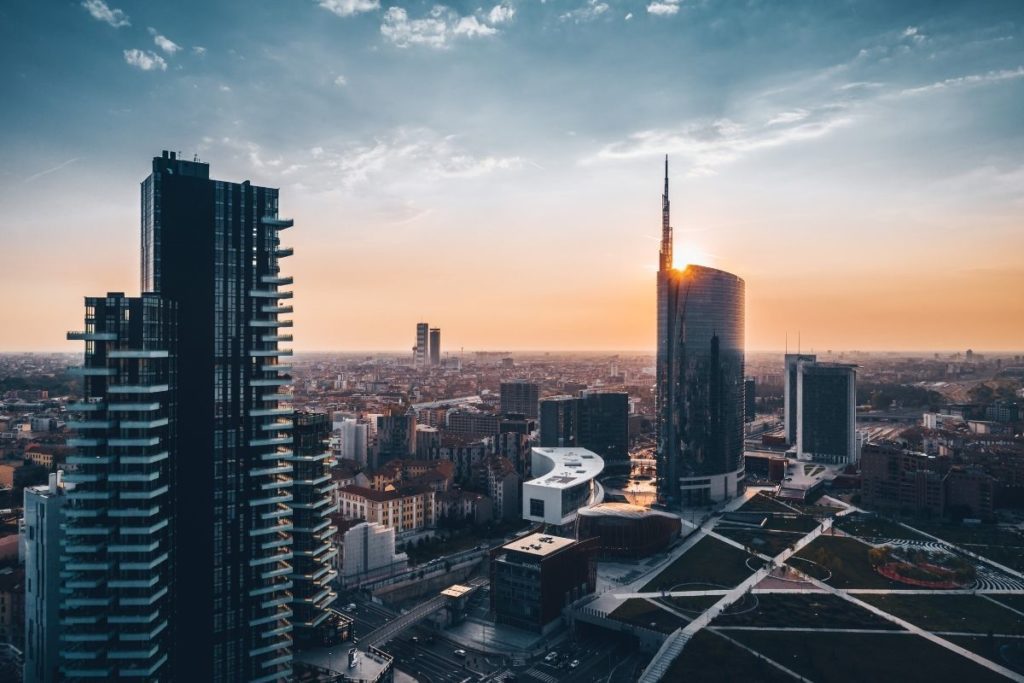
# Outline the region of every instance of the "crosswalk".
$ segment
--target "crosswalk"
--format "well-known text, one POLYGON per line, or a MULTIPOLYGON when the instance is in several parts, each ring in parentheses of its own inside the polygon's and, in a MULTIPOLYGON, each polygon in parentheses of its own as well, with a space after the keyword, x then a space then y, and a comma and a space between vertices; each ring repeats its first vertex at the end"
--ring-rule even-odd
POLYGON ((534 667, 529 668, 523 674, 524 676, 532 678, 543 683, 559 683, 557 678, 534 667))

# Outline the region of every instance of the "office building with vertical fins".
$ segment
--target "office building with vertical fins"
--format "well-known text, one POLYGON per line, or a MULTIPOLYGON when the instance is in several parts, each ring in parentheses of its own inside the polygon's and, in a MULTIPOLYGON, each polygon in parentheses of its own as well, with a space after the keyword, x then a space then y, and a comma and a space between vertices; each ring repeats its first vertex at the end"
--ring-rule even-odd
POLYGON ((744 484, 743 443, 744 403, 744 307, 745 287, 743 279, 722 270, 691 264, 676 269, 673 264, 673 239, 670 215, 668 160, 666 156, 664 190, 662 197, 662 234, 657 281, 657 350, 656 371, 658 496, 661 503, 671 508, 700 505, 727 500, 741 494, 744 484))
POLYGON ((293 410, 289 407, 287 349, 292 278, 280 273, 280 260, 293 252, 281 244, 281 234, 293 221, 279 218, 277 189, 210 179, 209 165, 165 153, 153 159, 151 174, 142 182, 141 297, 131 298, 116 294, 86 300, 86 329, 70 336, 85 340, 85 401, 76 408, 85 416, 77 425, 75 472, 67 474, 67 547, 62 560, 67 589, 62 608, 61 670, 67 679, 101 676, 155 680, 251 681, 256 683, 290 680, 295 586, 292 507, 297 455, 292 448, 293 410))

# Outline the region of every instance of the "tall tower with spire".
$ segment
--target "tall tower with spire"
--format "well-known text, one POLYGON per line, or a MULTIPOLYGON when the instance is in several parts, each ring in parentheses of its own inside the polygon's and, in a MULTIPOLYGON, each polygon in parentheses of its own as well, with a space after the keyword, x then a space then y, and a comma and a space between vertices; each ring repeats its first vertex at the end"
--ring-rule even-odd
POLYGON ((732 498, 742 492, 744 477, 743 452, 744 384, 744 280, 724 271, 692 264, 681 270, 673 268, 673 238, 670 215, 668 159, 666 155, 662 216, 662 232, 657 279, 657 338, 656 385, 658 501, 669 508, 704 505, 732 498))
POLYGON ((661 244, 659 254, 659 271, 665 271, 670 270, 673 266, 673 237, 670 219, 669 180, 668 155, 665 155, 665 164, 664 189, 662 197, 662 231, 661 244))

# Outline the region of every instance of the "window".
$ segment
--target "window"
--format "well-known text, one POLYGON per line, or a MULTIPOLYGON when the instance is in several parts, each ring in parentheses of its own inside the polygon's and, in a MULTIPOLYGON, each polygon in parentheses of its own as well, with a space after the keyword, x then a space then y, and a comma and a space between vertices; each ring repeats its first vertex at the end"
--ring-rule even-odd
POLYGON ((533 516, 543 517, 545 513, 544 510, 544 500, 530 498, 530 515, 533 516))

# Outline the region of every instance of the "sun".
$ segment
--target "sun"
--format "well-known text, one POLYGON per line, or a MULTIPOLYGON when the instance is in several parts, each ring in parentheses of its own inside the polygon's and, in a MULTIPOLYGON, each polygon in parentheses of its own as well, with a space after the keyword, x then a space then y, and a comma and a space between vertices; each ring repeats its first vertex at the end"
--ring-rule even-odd
POLYGON ((673 268, 680 270, 685 270, 688 265, 710 265, 713 259, 711 255, 697 245, 691 244, 684 245, 676 245, 673 251, 673 268))

